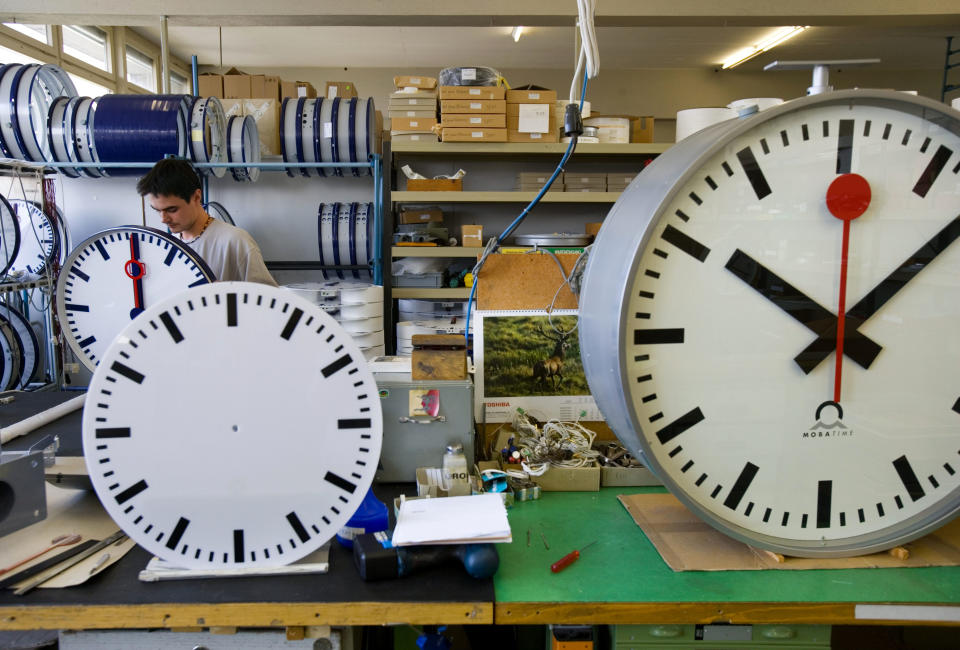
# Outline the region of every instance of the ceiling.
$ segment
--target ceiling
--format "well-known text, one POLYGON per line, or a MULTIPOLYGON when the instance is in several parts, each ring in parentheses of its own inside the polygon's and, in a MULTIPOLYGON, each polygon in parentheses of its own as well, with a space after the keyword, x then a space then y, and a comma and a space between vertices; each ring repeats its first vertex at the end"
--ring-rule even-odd
MULTIPOLYGON (((503 69, 528 68, 571 68, 574 63, 574 27, 529 26, 519 42, 512 41, 510 27, 438 26, 230 26, 222 27, 169 25, 168 32, 171 54, 187 61, 196 53, 200 65, 250 67, 388 68, 392 69, 437 68, 453 65, 480 65, 503 69)), ((741 66, 745 70, 757 70, 772 60, 804 60, 880 58, 884 69, 926 69, 943 67, 946 50, 946 36, 955 35, 954 49, 960 47, 960 16, 944 25, 893 26, 877 25, 814 26, 791 40, 741 66)), ((763 37, 773 29, 768 26, 689 26, 662 26, 597 27, 601 69, 674 68, 716 67, 725 57, 763 37)), ((138 32, 159 44, 159 25, 135 27, 138 32)))

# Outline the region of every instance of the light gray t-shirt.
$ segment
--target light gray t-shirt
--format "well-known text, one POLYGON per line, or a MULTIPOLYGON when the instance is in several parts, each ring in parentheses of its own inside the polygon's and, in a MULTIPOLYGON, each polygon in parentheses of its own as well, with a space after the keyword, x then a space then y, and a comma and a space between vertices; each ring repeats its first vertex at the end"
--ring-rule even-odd
POLYGON ((201 235, 194 240, 185 243, 200 255, 214 273, 218 281, 244 281, 261 283, 273 286, 278 286, 266 267, 260 250, 255 240, 244 230, 214 218, 201 235))

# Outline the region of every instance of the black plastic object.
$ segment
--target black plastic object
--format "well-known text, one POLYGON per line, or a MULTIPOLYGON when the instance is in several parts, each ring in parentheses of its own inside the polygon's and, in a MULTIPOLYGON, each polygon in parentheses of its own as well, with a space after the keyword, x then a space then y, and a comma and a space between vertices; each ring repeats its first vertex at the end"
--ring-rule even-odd
POLYGON ((583 124, 580 110, 578 104, 566 104, 564 118, 564 131, 566 136, 580 136, 583 132, 583 124))
POLYGON ((498 552, 493 544, 430 545, 409 547, 384 547, 375 534, 364 534, 355 538, 353 544, 354 562, 363 580, 369 581, 394 578, 406 576, 425 568, 444 564, 460 560, 469 576, 481 579, 492 577, 497 571, 499 564, 498 552))
POLYGON ((485 67, 451 67, 440 70, 439 79, 439 86, 497 86, 500 76, 499 72, 493 68, 485 67))

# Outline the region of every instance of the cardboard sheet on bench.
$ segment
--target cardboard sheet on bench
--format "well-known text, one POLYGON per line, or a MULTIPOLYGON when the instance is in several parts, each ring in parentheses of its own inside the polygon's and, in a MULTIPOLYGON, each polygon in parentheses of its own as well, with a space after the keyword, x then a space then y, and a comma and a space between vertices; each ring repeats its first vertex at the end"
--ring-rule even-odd
POLYGON ((781 563, 770 555, 717 531, 701 520, 671 494, 618 495, 619 500, 655 547, 668 566, 675 571, 759 570, 766 569, 787 570, 924 567, 960 565, 960 518, 904 546, 909 552, 909 557, 903 561, 886 552, 847 558, 825 558, 817 559, 788 557, 781 563))

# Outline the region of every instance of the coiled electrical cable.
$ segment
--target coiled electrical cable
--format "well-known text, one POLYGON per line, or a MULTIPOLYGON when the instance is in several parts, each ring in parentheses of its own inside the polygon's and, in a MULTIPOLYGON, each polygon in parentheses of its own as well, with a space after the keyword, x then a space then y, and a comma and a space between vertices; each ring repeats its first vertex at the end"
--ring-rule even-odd
POLYGON ((439 86, 494 86, 498 85, 501 75, 497 70, 487 67, 450 67, 441 70, 439 74, 439 86))
MULTIPOLYGON (((260 150, 258 130, 255 121, 252 116, 231 116, 228 121, 227 131, 228 151, 228 159, 230 163, 260 163, 260 150)), ((260 168, 255 166, 243 167, 232 167, 232 173, 234 180, 241 182, 254 182, 259 178, 260 168)))
MULTIPOLYGON (((197 98, 193 103, 190 115, 190 139, 192 159, 196 162, 203 163, 224 163, 228 159, 226 129, 226 117, 222 104, 218 98, 214 97, 207 98, 197 98)), ((224 176, 227 169, 223 167, 201 168, 201 173, 214 175, 219 178, 224 176)))
MULTIPOLYGON (((186 95, 104 95, 96 99, 88 125, 88 139, 92 131, 90 145, 96 162, 154 162, 168 155, 187 156, 187 138, 189 106, 186 95)), ((142 175, 143 170, 134 168, 110 169, 110 176, 133 175, 142 175)))

